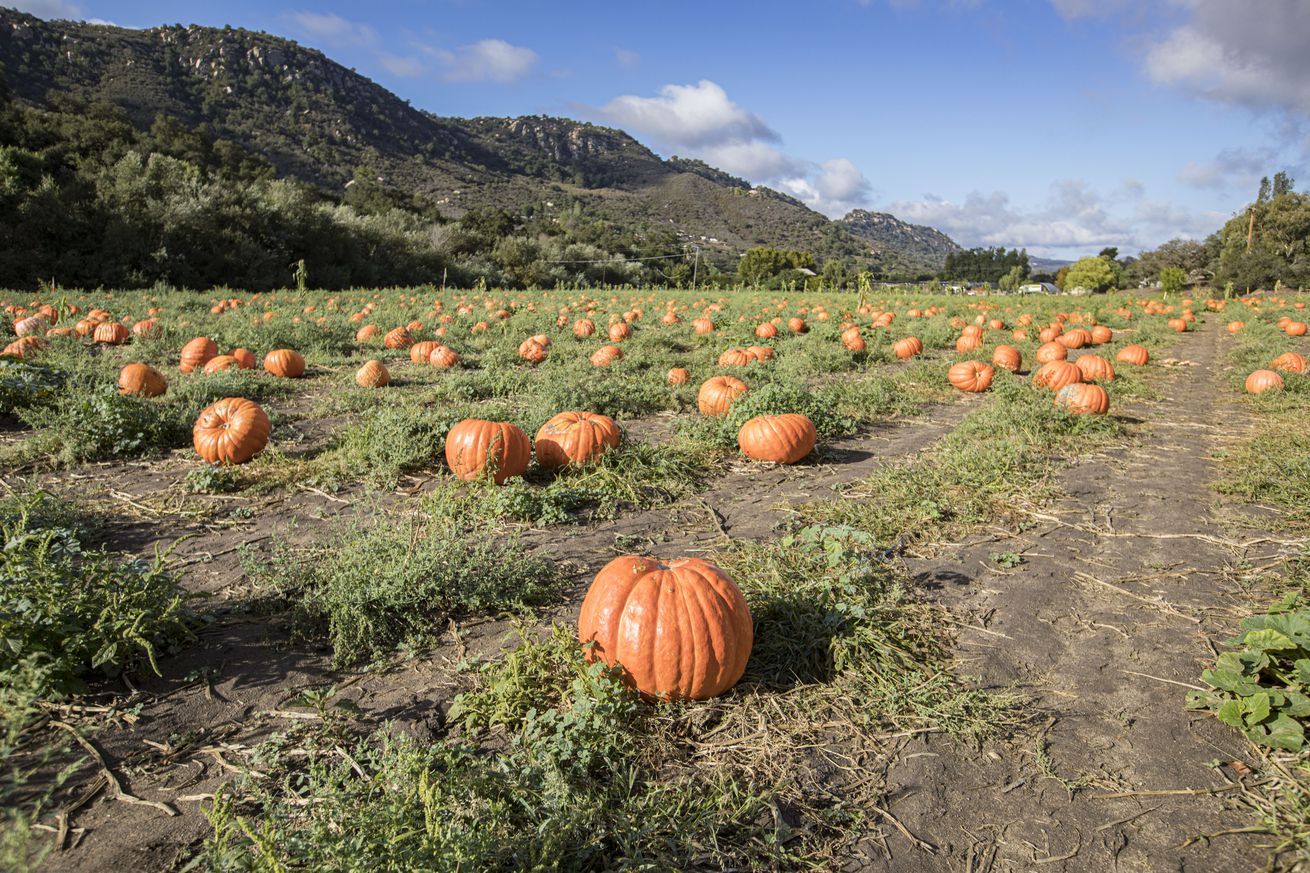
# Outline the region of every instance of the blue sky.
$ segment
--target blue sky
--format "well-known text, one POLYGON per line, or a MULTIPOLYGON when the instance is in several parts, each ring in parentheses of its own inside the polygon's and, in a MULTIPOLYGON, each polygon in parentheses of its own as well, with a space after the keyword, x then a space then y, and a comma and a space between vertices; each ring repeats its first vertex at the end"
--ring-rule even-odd
POLYGON ((225 24, 267 31, 320 49, 425 109, 444 115, 563 115, 621 127, 663 155, 695 156, 758 183, 781 189, 834 217, 861 206, 941 228, 965 245, 1022 245, 1038 255, 1072 258, 1112 244, 1130 252, 1180 236, 1204 236, 1253 197, 1260 176, 1286 167, 1298 178, 1310 173, 1310 55, 1302 46, 1310 30, 1309 0, 851 0, 552 4, 479 0, 359 3, 64 0, 28 0, 17 5, 44 17, 78 17, 137 27, 176 23, 225 24))

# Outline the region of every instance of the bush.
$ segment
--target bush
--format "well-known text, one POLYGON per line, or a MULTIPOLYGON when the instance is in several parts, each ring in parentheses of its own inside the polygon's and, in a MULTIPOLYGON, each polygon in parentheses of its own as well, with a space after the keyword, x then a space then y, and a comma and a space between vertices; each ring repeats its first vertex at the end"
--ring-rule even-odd
POLYGON ((44 439, 50 447, 51 454, 61 463, 66 465, 136 456, 173 447, 185 441, 188 431, 162 412, 160 406, 145 399, 120 394, 108 386, 85 393, 66 392, 61 402, 20 410, 20 417, 29 424, 45 430, 44 439))

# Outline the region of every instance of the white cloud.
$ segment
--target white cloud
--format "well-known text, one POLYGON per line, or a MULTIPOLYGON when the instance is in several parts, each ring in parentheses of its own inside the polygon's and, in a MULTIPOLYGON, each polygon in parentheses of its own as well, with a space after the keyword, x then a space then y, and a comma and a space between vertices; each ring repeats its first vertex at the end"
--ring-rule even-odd
POLYGON ((83 19, 83 10, 79 5, 61 0, 10 0, 7 5, 20 11, 25 12, 43 19, 58 19, 79 20, 83 19))
POLYGON ((694 85, 669 84, 662 87, 658 96, 646 97, 627 95, 614 98, 598 110, 599 115, 616 125, 653 136, 666 143, 686 147, 700 147, 758 140, 778 141, 779 137, 760 117, 733 102, 720 85, 708 80, 702 80, 694 85))
POLYGON ((394 75, 402 77, 419 77, 428 71, 426 67, 419 59, 403 56, 398 56, 383 52, 378 55, 378 62, 386 69, 394 75))
POLYGON ((835 158, 820 163, 810 171, 808 176, 785 179, 780 182, 780 187, 818 211, 834 217, 846 214, 852 209, 867 203, 872 191, 869 181, 852 161, 846 158, 835 158))
POLYGON ((1247 189, 1253 192, 1260 177, 1269 173, 1269 168, 1278 162, 1278 151, 1270 147, 1254 148, 1226 148, 1219 151, 1213 160, 1201 162, 1192 161, 1187 163, 1179 173, 1179 180, 1192 187, 1212 189, 1221 191, 1247 189))
POLYGON ((1148 45, 1145 57, 1146 72, 1157 83, 1175 86, 1212 100, 1257 109, 1275 109, 1301 116, 1310 116, 1310 52, 1305 51, 1305 40, 1310 31, 1310 4, 1302 0, 1266 0, 1254 5, 1225 0, 1189 0, 1182 4, 1189 18, 1161 39, 1148 45))
POLYGON ((619 47, 614 49, 615 60, 622 66, 629 68, 636 68, 640 63, 641 57, 637 52, 619 47))
POLYGON ((328 46, 341 47, 374 46, 379 41, 377 32, 368 25, 350 20, 333 13, 321 13, 310 11, 296 11, 286 14, 293 26, 302 33, 328 46))
POLYGON ((1132 0, 1050 0, 1051 4, 1062 17, 1070 20, 1080 18, 1108 15, 1118 11, 1132 0))
POLYGON ((445 67, 444 79, 448 81, 467 82, 491 81, 504 84, 517 80, 527 75, 538 62, 538 54, 530 49, 513 45, 501 39, 485 39, 475 43, 459 47, 453 50, 437 49, 432 52, 445 67))

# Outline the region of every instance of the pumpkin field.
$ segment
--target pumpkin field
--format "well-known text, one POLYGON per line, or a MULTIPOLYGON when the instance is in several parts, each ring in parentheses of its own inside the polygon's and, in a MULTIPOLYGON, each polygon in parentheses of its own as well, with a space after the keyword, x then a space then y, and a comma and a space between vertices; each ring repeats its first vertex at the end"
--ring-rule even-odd
POLYGON ((1310 555, 1310 295, 1126 292, 1085 296, 950 296, 904 287, 853 293, 605 289, 516 292, 425 287, 344 292, 188 293, 157 291, 2 293, 0 376, 0 715, 4 729, 0 869, 104 871, 477 870, 1225 871, 1310 869, 1310 555))

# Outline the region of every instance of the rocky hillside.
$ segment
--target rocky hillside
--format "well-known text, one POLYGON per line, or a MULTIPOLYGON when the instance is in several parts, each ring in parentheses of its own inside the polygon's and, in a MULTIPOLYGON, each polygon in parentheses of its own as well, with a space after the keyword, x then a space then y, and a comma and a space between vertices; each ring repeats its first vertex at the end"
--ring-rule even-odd
POLYGON ((954 244, 942 234, 879 214, 855 213, 835 223, 792 198, 747 183, 695 160, 662 159, 622 131, 553 117, 459 119, 422 112, 380 86, 315 51, 277 37, 238 29, 173 26, 134 30, 64 21, 47 22, 12 10, 0 9, 0 63, 15 98, 37 108, 65 98, 109 102, 124 108, 141 128, 162 114, 209 130, 268 160, 281 175, 310 182, 329 192, 340 192, 361 166, 376 174, 388 188, 417 197, 450 218, 476 207, 575 211, 633 230, 672 230, 683 240, 700 244, 711 258, 729 269, 743 250, 758 245, 810 251, 821 259, 836 257, 889 273, 936 269, 954 244))

